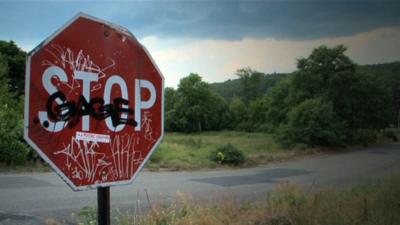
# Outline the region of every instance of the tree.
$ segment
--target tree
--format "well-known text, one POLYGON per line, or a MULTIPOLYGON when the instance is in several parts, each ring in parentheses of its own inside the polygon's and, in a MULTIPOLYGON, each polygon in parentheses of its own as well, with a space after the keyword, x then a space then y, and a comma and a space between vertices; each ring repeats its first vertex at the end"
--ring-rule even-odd
POLYGON ((168 87, 163 91, 165 92, 164 97, 165 95, 165 130, 168 131, 173 131, 177 130, 177 127, 176 122, 174 119, 176 115, 175 106, 177 98, 177 93, 175 89, 168 87))
POLYGON ((340 129, 346 138, 345 143, 363 142, 362 138, 364 133, 370 134, 389 125, 391 110, 391 98, 390 89, 386 88, 388 86, 384 80, 366 73, 360 73, 356 71, 357 65, 345 54, 346 48, 340 45, 333 48, 322 46, 317 48, 307 57, 298 60, 297 71, 290 77, 275 87, 267 96, 267 123, 271 129, 279 128, 279 140, 284 143, 300 142, 311 146, 318 145, 341 145, 342 141, 335 132, 340 129), (331 120, 331 124, 325 124, 327 131, 322 131, 323 120, 331 120), (325 116, 312 117, 313 113, 325 113, 325 116), (317 107, 317 104, 321 104, 321 111, 307 107, 317 107), (320 136, 313 132, 315 130, 320 131, 320 136), (308 117, 302 112, 311 113, 308 117), (298 131, 300 136, 295 135, 298 131), (283 138, 285 134, 289 136, 283 138), (333 133, 328 130, 332 129, 333 133))
POLYGON ((10 81, 9 82, 8 74, 9 68, 6 60, 4 56, 0 53, 0 98, 0 104, 5 105, 5 104, 9 104, 12 102, 13 96, 13 95, 9 90, 8 86, 10 81))
POLYGON ((229 107, 231 122, 231 128, 241 130, 246 130, 246 127, 249 127, 248 122, 249 118, 246 105, 245 104, 239 97, 234 97, 229 107))
POLYGON ((294 77, 293 84, 299 92, 305 93, 304 97, 326 96, 333 104, 334 110, 340 119, 344 121, 348 124, 350 130, 365 129, 380 129, 386 127, 388 123, 390 115, 390 90, 381 78, 365 73, 359 73, 356 71, 357 65, 348 58, 345 54, 346 48, 340 45, 334 48, 329 48, 322 46, 314 50, 310 56, 304 59, 300 59, 298 63, 298 74, 294 77))
POLYGON ((268 131, 272 132, 280 126, 280 124, 285 123, 287 118, 287 114, 292 106, 288 103, 289 98, 288 97, 291 91, 292 79, 291 77, 288 78, 280 82, 268 92, 264 99, 266 106, 265 119, 265 123, 268 131))
POLYGON ((334 146, 343 146, 344 144, 345 137, 343 133, 345 126, 344 122, 340 121, 334 112, 332 103, 322 98, 315 98, 313 99, 307 99, 292 109, 288 114, 288 121, 280 126, 277 133, 277 139, 286 146, 292 146, 296 144, 303 144, 309 147, 321 146, 325 146, 329 147, 334 146))
POLYGON ((260 97, 250 102, 250 105, 248 110, 249 112, 249 120, 251 123, 251 130, 254 131, 268 131, 270 127, 266 126, 265 127, 266 119, 266 114, 268 110, 268 103, 266 98, 262 98, 260 97))
POLYGON ((209 130, 217 130, 222 128, 227 114, 227 106, 224 100, 219 96, 212 92, 208 84, 202 80, 202 78, 197 74, 191 73, 190 75, 180 80, 176 94, 176 98, 173 112, 174 122, 175 123, 178 131, 189 132, 197 132, 209 130))
POLYGON ((391 100, 390 104, 391 112, 389 126, 400 128, 400 68, 400 62, 394 62, 390 63, 387 63, 361 66, 357 67, 357 74, 366 74, 371 77, 375 79, 379 79, 378 84, 384 83, 386 91, 390 91, 390 96, 391 100))
MULTIPOLYGON (((343 53, 347 50, 344 46, 340 45, 333 48, 329 48, 325 46, 321 46, 313 50, 313 52, 306 58, 299 59, 297 65, 298 70, 295 73, 292 79, 292 89, 290 97, 291 104, 299 103, 309 98, 313 98, 317 96, 325 95, 329 95, 328 98, 336 98, 336 95, 353 84, 355 79, 355 71, 356 65, 343 53)), ((336 99, 334 101, 334 105, 336 108, 336 99)))
POLYGON ((263 85, 261 81, 264 74, 257 71, 252 70, 251 68, 247 67, 248 68, 244 68, 237 70, 236 74, 239 78, 241 82, 242 87, 242 91, 241 96, 243 96, 243 99, 246 104, 250 102, 250 101, 262 96, 262 89, 263 85))
POLYGON ((24 73, 26 53, 19 48, 13 41, 6 42, 0 40, 0 54, 2 54, 5 61, 8 67, 8 72, 6 75, 9 80, 9 85, 8 87, 11 92, 16 93, 16 97, 23 95, 24 89, 24 73))
POLYGON ((367 73, 365 74, 361 74, 357 73, 352 85, 342 96, 336 96, 335 100, 338 114, 346 121, 349 123, 349 128, 353 130, 356 129, 367 129, 378 130, 389 126, 392 107, 391 100, 391 90, 389 85, 380 77, 374 76, 367 73), (345 96, 348 98, 343 98, 345 96))
MULTIPOLYGON (((224 98, 227 102, 231 102, 235 97, 239 97, 245 100, 245 97, 243 96, 244 92, 243 88, 244 88, 242 81, 240 77, 237 79, 230 79, 223 82, 215 83, 211 83, 210 86, 213 91, 224 98)), ((260 73, 260 80, 259 84, 260 90, 257 98, 261 97, 282 80, 286 78, 289 74, 278 73, 266 74, 260 73)))
POLYGON ((9 84, 8 73, 9 69, 6 58, 0 53, 0 122, 0 162, 3 162, 9 165, 18 164, 24 163, 27 158, 28 148, 24 141, 22 137, 23 130, 22 105, 22 100, 17 100, 14 94, 9 91, 9 84))
POLYGON ((176 101, 176 91, 175 89, 170 87, 166 87, 164 90, 165 102, 165 111, 168 111, 173 109, 176 101))

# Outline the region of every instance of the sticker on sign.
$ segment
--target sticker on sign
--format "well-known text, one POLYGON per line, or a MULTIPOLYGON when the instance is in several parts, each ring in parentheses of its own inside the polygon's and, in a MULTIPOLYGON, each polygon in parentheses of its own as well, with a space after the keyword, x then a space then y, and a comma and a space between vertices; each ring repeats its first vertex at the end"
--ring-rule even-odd
POLYGON ((110 137, 109 135, 99 134, 91 133, 81 132, 77 131, 76 134, 75 139, 78 141, 88 141, 95 142, 106 143, 110 143, 110 137))

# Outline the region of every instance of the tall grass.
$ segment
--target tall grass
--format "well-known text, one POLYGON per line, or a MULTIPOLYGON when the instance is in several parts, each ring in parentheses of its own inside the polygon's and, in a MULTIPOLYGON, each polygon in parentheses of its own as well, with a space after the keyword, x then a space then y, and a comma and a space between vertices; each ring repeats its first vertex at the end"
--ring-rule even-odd
POLYGON ((325 189, 311 194, 305 194, 300 189, 295 186, 285 184, 278 187, 276 191, 271 194, 263 201, 250 204, 241 204, 234 200, 228 200, 219 204, 198 205, 194 202, 184 203, 180 208, 172 207, 162 210, 155 211, 144 217, 141 224, 145 225, 188 224, 220 225, 229 224, 245 225, 249 224, 294 225, 359 225, 396 225, 400 224, 400 177, 395 178, 387 178, 381 182, 370 183, 358 186, 350 190, 342 191, 338 191, 325 189), (183 209, 185 213, 181 213, 183 209))
MULTIPOLYGON (((267 195, 264 200, 250 203, 244 203, 231 198, 219 202, 199 203, 188 195, 180 194, 176 201, 168 206, 154 206, 144 214, 138 214, 133 211, 118 214, 114 219, 114 224, 123 225, 222 225, 228 224, 233 225, 400 225, 400 176, 395 176, 372 182, 362 184, 350 189, 342 190, 325 189, 313 192, 305 192, 295 186, 288 184, 279 185, 274 192, 267 195)), ((90 224, 85 217, 78 221, 82 225, 90 224)))

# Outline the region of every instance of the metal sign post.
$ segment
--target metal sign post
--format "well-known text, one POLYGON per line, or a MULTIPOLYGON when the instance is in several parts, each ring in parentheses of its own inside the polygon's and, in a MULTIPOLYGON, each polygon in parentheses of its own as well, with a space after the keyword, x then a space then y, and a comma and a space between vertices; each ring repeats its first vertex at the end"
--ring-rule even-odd
POLYGON ((98 225, 110 225, 110 188, 108 187, 99 187, 97 190, 98 211, 98 225))

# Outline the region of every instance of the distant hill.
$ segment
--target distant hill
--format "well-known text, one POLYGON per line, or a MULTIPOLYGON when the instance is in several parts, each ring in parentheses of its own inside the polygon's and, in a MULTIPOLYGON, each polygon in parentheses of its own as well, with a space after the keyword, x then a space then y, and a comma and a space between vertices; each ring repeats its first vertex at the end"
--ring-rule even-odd
MULTIPOLYGON (((382 76, 386 79, 393 81, 400 81, 400 62, 392 62, 388 63, 365 65, 358 66, 358 72, 366 72, 371 73, 377 76, 382 76)), ((225 100, 229 101, 236 96, 240 97, 241 93, 241 84, 239 79, 230 79, 224 82, 212 83, 211 82, 210 86, 213 91, 222 96, 225 100)), ((262 93, 265 93, 283 79, 287 78, 287 77, 293 73, 274 73, 270 74, 264 74, 262 77, 262 93)))
MULTIPOLYGON (((214 83, 210 84, 212 90, 214 91, 228 101, 229 101, 236 96, 240 96, 241 94, 241 86, 240 79, 230 79, 224 82, 214 83)), ((290 74, 284 73, 275 73, 271 74, 265 74, 262 76, 261 83, 261 87, 262 93, 266 93, 267 91, 281 80, 287 77, 290 74)))
POLYGON ((392 62, 390 63, 375 64, 367 65, 363 65, 358 68, 360 72, 369 72, 378 76, 385 76, 385 78, 400 80, 400 62, 392 62))

